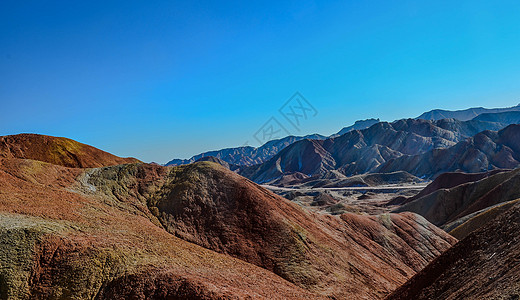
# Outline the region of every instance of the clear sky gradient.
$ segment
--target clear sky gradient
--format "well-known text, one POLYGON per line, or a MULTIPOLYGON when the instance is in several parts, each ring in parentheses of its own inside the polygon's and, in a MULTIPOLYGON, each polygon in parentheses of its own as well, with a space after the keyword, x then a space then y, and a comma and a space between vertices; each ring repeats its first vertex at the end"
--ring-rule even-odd
POLYGON ((286 126, 293 135, 316 133, 329 135, 359 119, 374 117, 389 121, 418 115, 433 108, 458 109, 477 106, 492 107, 512 106, 520 103, 520 1, 261 1, 103 1, 5 1, 0 2, 0 135, 28 132, 68 137, 119 155, 163 163, 172 158, 185 158, 204 151, 249 144, 258 146, 252 135, 271 117, 280 118, 278 110, 290 96, 299 90, 318 111, 316 116, 303 121, 299 130, 286 126))

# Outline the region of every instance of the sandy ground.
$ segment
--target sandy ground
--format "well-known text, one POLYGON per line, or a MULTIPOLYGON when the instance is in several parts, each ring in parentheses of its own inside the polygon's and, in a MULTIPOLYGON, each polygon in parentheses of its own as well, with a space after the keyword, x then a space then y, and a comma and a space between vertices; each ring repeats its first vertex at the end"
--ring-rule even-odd
POLYGON ((272 191, 312 211, 330 214, 340 214, 346 212, 351 212, 365 214, 379 214, 389 212, 393 210, 394 206, 388 206, 387 203, 394 198, 398 196, 403 196, 407 197, 412 196, 420 192, 429 182, 417 184, 404 184, 386 185, 366 187, 317 188, 311 188, 305 187, 301 188, 295 187, 279 187, 267 185, 262 185, 263 187, 272 191), (323 205, 318 205, 317 200, 323 194, 331 197, 334 202, 323 205))

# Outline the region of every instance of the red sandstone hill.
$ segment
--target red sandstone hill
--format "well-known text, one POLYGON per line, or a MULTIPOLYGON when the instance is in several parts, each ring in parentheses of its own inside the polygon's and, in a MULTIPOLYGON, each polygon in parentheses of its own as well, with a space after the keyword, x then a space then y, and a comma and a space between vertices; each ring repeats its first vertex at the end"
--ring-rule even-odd
POLYGON ((520 235, 520 207, 518 203, 469 235, 432 262, 423 270, 390 295, 386 300, 411 299, 498 299, 520 299, 520 235))
POLYGON ((132 158, 121 158, 88 145, 83 144, 70 139, 65 138, 34 134, 17 134, 19 135, 0 136, 0 157, 11 158, 20 158, 36 160, 74 168, 88 168, 105 166, 139 162, 139 160, 132 158))
POLYGON ((215 163, 201 162, 190 165, 172 168, 166 175, 145 185, 152 184, 155 193, 141 196, 142 184, 132 183, 138 187, 135 195, 125 186, 148 173, 146 165, 129 165, 104 168, 91 173, 88 181, 97 191, 115 199, 126 199, 130 197, 142 197, 149 210, 166 230, 176 236, 209 249, 238 258, 268 270, 297 285, 318 295, 377 299, 388 293, 455 242, 453 238, 427 222, 422 217, 412 214, 388 214, 377 216, 360 216, 346 213, 342 218, 312 213, 240 176, 215 163))
MULTIPOLYGON (((129 193, 127 197, 118 198, 104 194, 89 183, 90 172, 104 169, 87 169, 69 168, 31 160, 2 158, 0 162, 0 298, 5 299, 221 299, 238 298, 283 299, 319 298, 319 296, 296 286, 271 272, 227 255, 208 250, 168 233, 148 210, 145 197, 139 196, 139 192, 149 195, 154 192, 152 182, 158 181, 169 172, 165 167, 146 165, 126 165, 134 171, 135 176, 118 186, 129 193)), ((123 192, 113 185, 115 193, 123 192)))
POLYGON ((376 299, 388 294, 457 241, 416 214, 408 213, 373 216, 346 214, 339 217, 311 213, 219 165, 208 162, 173 168, 138 163, 89 169, 69 168, 28 159, 0 158, 0 296, 7 298, 90 298, 104 299, 187 298, 201 299, 240 298, 320 298, 326 296, 339 298, 376 299))

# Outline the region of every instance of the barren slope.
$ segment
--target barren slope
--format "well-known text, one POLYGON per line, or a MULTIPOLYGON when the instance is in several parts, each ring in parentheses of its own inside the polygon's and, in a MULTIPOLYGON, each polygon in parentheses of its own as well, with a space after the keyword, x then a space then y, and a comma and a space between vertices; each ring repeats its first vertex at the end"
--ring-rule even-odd
POLYGON ((392 294, 386 300, 409 299, 440 299, 444 300, 453 299, 520 299, 520 238, 518 234, 520 230, 520 208, 517 204, 488 223, 483 227, 470 234, 431 263, 423 270, 392 294))
POLYGON ((459 171, 472 173, 479 172, 484 172, 495 169, 512 169, 520 166, 520 125, 514 124, 507 127, 497 132, 493 131, 484 131, 479 133, 472 137, 458 143, 451 147, 443 149, 436 149, 417 155, 403 156, 390 160, 383 164, 379 170, 381 172, 406 171, 417 176, 435 177, 442 173, 446 172, 459 171))
POLYGON ((14 298, 89 298, 95 295, 100 298, 155 297, 174 297, 215 298, 227 296, 276 298, 336 296, 364 299, 377 299, 389 293, 456 241, 417 215, 407 213, 375 216, 344 215, 340 218, 309 213, 294 204, 263 189, 246 179, 214 163, 202 162, 187 166, 171 168, 144 164, 131 164, 91 169, 72 169, 31 160, 0 159, 0 203, 3 256, 0 260, 0 277, 3 291, 14 298), (195 243, 211 250, 206 250, 189 242, 195 243))
POLYGON ((0 137, 0 157, 13 158, 20 158, 31 159, 69 167, 88 168, 139 162, 139 160, 132 158, 121 158, 88 145, 83 144, 73 140, 65 138, 33 134, 17 134, 19 135, 3 136, 0 137))
POLYGON ((419 270, 430 260, 456 241, 415 214, 369 216, 345 215, 340 218, 311 213, 292 203, 260 187, 254 183, 218 165, 211 163, 198 163, 172 170, 171 175, 148 204, 166 229, 178 236, 213 250, 229 254, 267 269, 298 285, 321 294, 343 297, 347 296, 378 297, 393 289, 399 282, 419 270), (359 231, 366 226, 367 232, 359 231))
MULTIPOLYGON (((433 121, 406 119, 390 123, 384 122, 377 123, 366 129, 351 131, 341 136, 320 140, 304 140, 293 143, 265 162, 261 164, 240 169, 240 174, 260 183, 273 182, 285 175, 299 173, 318 179, 326 177, 333 169, 346 176, 368 173, 379 172, 387 173, 399 171, 406 171, 414 175, 430 177, 441 172, 457 170, 461 165, 469 171, 480 170, 489 166, 486 161, 480 164, 471 165, 475 158, 471 150, 476 146, 481 145, 485 146, 486 139, 483 133, 474 138, 475 143, 460 143, 455 150, 456 143, 471 137, 484 130, 498 130, 504 128, 507 124, 496 122, 474 120, 463 122, 452 119, 433 121), (454 153, 450 152, 446 154, 438 148, 454 147, 455 155, 464 156, 456 161, 461 160, 460 164, 455 164, 450 158, 454 153)), ((506 149, 500 153, 493 153, 495 159, 490 164, 496 167, 509 167, 518 163, 508 157, 516 149, 506 149)), ((489 150, 484 148, 477 148, 483 151, 489 150)), ((497 152, 501 149, 490 149, 497 152)), ((499 143, 503 141, 494 141, 499 143)))
MULTIPOLYGON (((98 298, 209 298, 319 298, 325 296, 341 298, 375 299, 385 296, 453 244, 456 240, 421 217, 411 213, 372 216, 345 214, 340 217, 308 212, 299 206, 264 189, 247 179, 213 162, 202 162, 180 167, 168 167, 139 163, 91 168, 70 168, 34 160, 10 157, 0 159, 0 296, 7 298, 65 298, 69 299, 98 298)), ((72 148, 81 144, 69 140, 38 136, 25 139, 4 139, 11 149, 22 149, 20 156, 55 159, 65 165, 69 153, 89 154, 84 161, 99 163, 95 155, 105 153, 93 148, 72 148), (33 144, 41 139, 45 142, 33 144)))
POLYGON ((0 298, 5 299, 126 299, 165 298, 215 299, 241 297, 268 298, 303 298, 316 297, 268 271, 234 258, 208 250, 173 236, 159 226, 136 190, 146 194, 154 191, 139 183, 158 180, 168 171, 164 168, 148 165, 129 165, 140 179, 126 182, 121 187, 136 196, 117 199, 98 192, 89 182, 89 173, 97 169, 72 169, 31 160, 11 159, 0 159, 0 298))
POLYGON ((474 182, 469 182, 447 189, 440 189, 403 205, 395 210, 396 212, 409 211, 417 213, 423 216, 431 222, 439 226, 443 226, 455 222, 460 219, 465 221, 464 217, 497 204, 513 200, 520 198, 520 192, 517 187, 520 183, 520 169, 515 170, 500 172, 474 182))

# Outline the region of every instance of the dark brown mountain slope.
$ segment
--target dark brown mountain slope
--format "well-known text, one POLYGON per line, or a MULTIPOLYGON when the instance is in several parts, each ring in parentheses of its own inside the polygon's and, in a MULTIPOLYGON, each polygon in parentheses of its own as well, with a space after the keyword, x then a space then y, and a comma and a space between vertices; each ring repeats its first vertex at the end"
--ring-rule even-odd
POLYGON ((83 144, 67 138, 33 134, 17 134, 19 135, 0 136, 0 157, 11 158, 20 158, 31 159, 74 168, 88 168, 139 162, 139 160, 132 158, 121 158, 88 145, 83 144))
POLYGON ((516 199, 498 204, 466 216, 460 219, 460 221, 451 223, 445 226, 445 230, 458 239, 462 239, 469 235, 472 232, 492 221, 492 220, 506 211, 513 206, 519 203, 520 199, 516 199))
POLYGON ((432 262, 427 267, 390 295, 386 300, 409 299, 514 299, 520 299, 520 208, 517 204, 465 238, 432 262))

